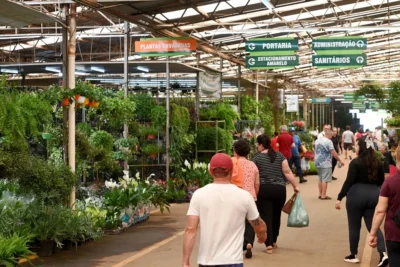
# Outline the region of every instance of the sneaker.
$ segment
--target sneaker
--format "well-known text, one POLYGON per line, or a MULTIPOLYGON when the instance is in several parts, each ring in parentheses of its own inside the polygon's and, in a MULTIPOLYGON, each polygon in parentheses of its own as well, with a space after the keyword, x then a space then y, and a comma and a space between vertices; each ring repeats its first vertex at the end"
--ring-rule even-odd
POLYGON ((378 266, 379 267, 384 267, 388 266, 388 257, 386 252, 382 252, 384 253, 380 253, 380 260, 378 266))
POLYGON ((352 158, 353 157, 349 156, 349 159, 352 160, 352 158))
POLYGON ((332 177, 332 180, 337 180, 337 178, 336 177, 332 177))
POLYGON ((351 263, 360 263, 360 262, 356 255, 350 255, 346 257, 345 256, 344 261, 351 263))

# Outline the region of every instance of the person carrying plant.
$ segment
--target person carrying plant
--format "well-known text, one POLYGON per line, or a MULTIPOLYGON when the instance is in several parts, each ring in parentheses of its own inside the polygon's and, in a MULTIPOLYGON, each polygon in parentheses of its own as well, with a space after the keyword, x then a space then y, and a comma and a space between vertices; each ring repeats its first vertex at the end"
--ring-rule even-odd
POLYGON ((213 183, 197 190, 192 197, 188 211, 187 225, 184 236, 183 251, 183 267, 190 267, 190 258, 196 239, 198 228, 200 228, 200 240, 198 258, 198 263, 200 267, 204 266, 235 267, 243 267, 243 254, 242 249, 245 226, 243 222, 246 218, 254 229, 257 235, 259 243, 264 243, 266 239, 266 223, 261 219, 253 198, 250 193, 237 187, 231 183, 233 165, 231 157, 223 153, 217 153, 212 158, 210 162, 209 172, 213 178, 213 183))

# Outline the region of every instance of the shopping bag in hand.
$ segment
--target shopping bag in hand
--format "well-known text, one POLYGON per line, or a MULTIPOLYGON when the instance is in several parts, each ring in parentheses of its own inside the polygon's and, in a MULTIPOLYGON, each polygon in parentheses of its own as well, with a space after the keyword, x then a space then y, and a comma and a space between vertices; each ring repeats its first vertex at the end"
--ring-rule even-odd
POLYGON ((307 212, 301 199, 300 194, 297 194, 297 196, 292 210, 288 217, 288 221, 287 226, 290 227, 302 228, 303 227, 308 227, 309 223, 309 218, 307 212))

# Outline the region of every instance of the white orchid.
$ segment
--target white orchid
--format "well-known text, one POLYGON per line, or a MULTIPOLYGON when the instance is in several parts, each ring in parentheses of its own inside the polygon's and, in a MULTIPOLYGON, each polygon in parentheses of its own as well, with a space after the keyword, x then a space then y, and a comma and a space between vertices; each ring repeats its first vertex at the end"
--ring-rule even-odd
POLYGON ((111 189, 116 187, 117 189, 119 186, 115 181, 111 181, 111 180, 109 181, 105 181, 105 185, 106 187, 111 189))
POLYGON ((129 178, 129 171, 127 170, 125 170, 123 171, 124 175, 123 177, 125 178, 129 178))
POLYGON ((130 182, 134 179, 132 178, 131 178, 124 176, 123 179, 127 184, 132 183, 130 182))
POLYGON ((125 189, 128 187, 128 184, 126 180, 121 180, 120 183, 121 187, 125 189))
POLYGON ((135 179, 140 179, 140 173, 138 171, 135 176, 137 178, 135 179))
POLYGON ((185 159, 184 165, 189 169, 191 169, 191 164, 186 160, 185 159))
POLYGON ((186 169, 185 168, 181 168, 182 172, 186 172, 186 169))

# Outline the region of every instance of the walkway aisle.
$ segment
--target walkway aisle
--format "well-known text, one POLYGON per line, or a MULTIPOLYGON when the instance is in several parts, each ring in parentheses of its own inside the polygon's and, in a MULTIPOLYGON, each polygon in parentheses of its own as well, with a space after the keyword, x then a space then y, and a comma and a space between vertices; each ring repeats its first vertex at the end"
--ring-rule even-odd
MULTIPOLYGON (((310 217, 310 227, 302 229, 286 228, 287 215, 283 213, 281 233, 278 243, 279 247, 271 256, 262 252, 264 246, 257 244, 254 249, 253 259, 245 261, 245 267, 262 267, 269 266, 292 267, 314 266, 323 267, 339 267, 351 266, 351 264, 343 262, 343 258, 349 254, 347 222, 344 200, 341 211, 337 211, 334 207, 336 197, 343 183, 347 170, 347 166, 336 171, 334 175, 340 179, 333 181, 328 189, 328 195, 334 199, 327 201, 318 200, 317 176, 307 176, 308 183, 301 185, 301 194, 310 217)), ((186 223, 186 212, 189 204, 179 204, 172 206, 170 214, 162 215, 158 213, 153 214, 148 221, 130 229, 126 232, 116 236, 107 236, 102 240, 84 245, 76 251, 63 252, 37 263, 46 267, 87 267, 91 266, 112 267, 180 267, 182 258, 183 231, 186 223)), ((360 267, 377 266, 378 260, 377 254, 374 249, 371 260, 370 252, 365 255, 367 259, 360 267), (367 264, 370 259, 372 264, 367 264)), ((366 230, 364 226, 362 233, 359 248, 359 258, 362 260, 366 235, 366 230)), ((196 267, 197 253, 196 245, 192 258, 192 267, 196 267)), ((292 189, 288 185, 288 199, 292 194, 292 189)), ((345 163, 349 163, 348 159, 345 163)))
MULTIPOLYGON (((345 207, 345 199, 342 203, 342 210, 338 211, 334 208, 335 200, 345 179, 347 172, 347 166, 335 170, 335 176, 339 179, 330 184, 328 190, 328 194, 333 200, 325 201, 318 199, 318 193, 317 176, 310 176, 306 177, 309 181, 305 184, 301 184, 301 195, 310 217, 310 227, 302 229, 286 228, 287 218, 287 214, 282 214, 282 225, 280 238, 278 240, 279 247, 271 256, 263 253, 264 246, 257 244, 253 251, 253 258, 249 260, 245 260, 245 267, 252 267, 276 266, 285 267, 307 267, 311 266, 320 267, 331 267, 352 266, 352 264, 344 262, 343 258, 349 254, 347 219, 345 207)), ((177 267, 181 266, 183 238, 180 236, 167 244, 125 265, 131 267, 177 267)), ((362 259, 367 231, 365 226, 362 231, 359 248, 359 258, 362 259)), ((366 256, 371 260, 371 264, 365 263, 357 266, 377 266, 378 262, 378 258, 376 250, 372 250, 372 260, 369 252, 366 256)), ((192 267, 196 267, 197 253, 197 245, 192 257, 192 267)), ((292 188, 288 185, 288 199, 292 194, 292 188)), ((348 165, 350 161, 346 159, 345 163, 348 165)))

